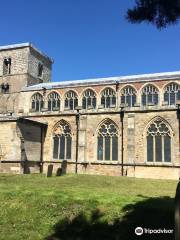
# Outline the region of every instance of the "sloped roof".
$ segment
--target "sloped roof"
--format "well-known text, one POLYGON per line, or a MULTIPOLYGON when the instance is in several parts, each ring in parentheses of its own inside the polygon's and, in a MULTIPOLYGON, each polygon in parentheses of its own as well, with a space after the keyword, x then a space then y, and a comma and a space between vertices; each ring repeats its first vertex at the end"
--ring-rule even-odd
POLYGON ((145 74, 138 75, 122 76, 117 77, 97 78, 92 79, 74 80, 70 80, 58 82, 51 82, 38 84, 26 87, 23 88, 22 91, 27 91, 40 90, 44 88, 47 89, 62 88, 80 86, 98 85, 103 84, 101 85, 120 83, 142 82, 150 81, 167 80, 167 79, 172 80, 180 80, 180 71, 177 71, 173 72, 165 72, 161 73, 145 74))

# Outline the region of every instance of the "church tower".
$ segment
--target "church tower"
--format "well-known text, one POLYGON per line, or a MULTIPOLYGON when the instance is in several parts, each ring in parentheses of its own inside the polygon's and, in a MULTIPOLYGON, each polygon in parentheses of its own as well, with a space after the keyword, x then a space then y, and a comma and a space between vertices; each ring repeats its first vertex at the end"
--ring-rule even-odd
POLYGON ((21 91, 22 87, 36 84, 51 81, 51 70, 53 61, 47 56, 37 49, 30 43, 24 43, 20 44, 10 45, 0 47, 0 94, 2 95, 6 94, 17 93, 21 91))

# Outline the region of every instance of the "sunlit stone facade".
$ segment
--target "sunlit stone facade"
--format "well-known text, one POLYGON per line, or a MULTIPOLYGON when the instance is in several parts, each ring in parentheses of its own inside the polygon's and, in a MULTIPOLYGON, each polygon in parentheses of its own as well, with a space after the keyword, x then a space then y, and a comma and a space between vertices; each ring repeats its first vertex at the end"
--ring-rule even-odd
POLYGON ((51 66, 53 61, 30 44, 28 43, 0 47, 0 84, 1 88, 0 99, 0 172, 7 172, 26 173, 41 172, 46 173, 50 171, 58 175, 63 173, 96 174, 136 177, 173 179, 178 179, 180 174, 180 155, 179 151, 180 143, 180 72, 170 72, 120 77, 115 77, 57 82, 51 82, 51 66))

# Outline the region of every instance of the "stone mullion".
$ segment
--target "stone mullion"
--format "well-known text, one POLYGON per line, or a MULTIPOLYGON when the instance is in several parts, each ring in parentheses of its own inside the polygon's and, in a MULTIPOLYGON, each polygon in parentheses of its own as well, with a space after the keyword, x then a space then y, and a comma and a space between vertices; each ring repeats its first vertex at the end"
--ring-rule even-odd
POLYGON ((73 106, 73 111, 75 109, 74 105, 75 107, 75 100, 72 96, 71 100, 72 98, 73 106))
POLYGON ((165 158, 164 153, 164 135, 161 136, 162 146, 162 161, 163 163, 165 159, 164 156, 165 158))
POLYGON ((64 159, 67 159, 67 136, 65 136, 65 138, 64 142, 65 140, 64 145, 64 149, 65 147, 64 152, 64 159))
POLYGON ((153 162, 156 162, 156 149, 155 140, 156 136, 153 136, 153 162))
POLYGON ((59 140, 58 147, 58 159, 60 159, 60 136, 58 136, 59 140))
POLYGON ((103 135, 103 162, 105 159, 105 137, 103 135))
POLYGON ((110 136, 110 161, 112 161, 112 136, 110 136))

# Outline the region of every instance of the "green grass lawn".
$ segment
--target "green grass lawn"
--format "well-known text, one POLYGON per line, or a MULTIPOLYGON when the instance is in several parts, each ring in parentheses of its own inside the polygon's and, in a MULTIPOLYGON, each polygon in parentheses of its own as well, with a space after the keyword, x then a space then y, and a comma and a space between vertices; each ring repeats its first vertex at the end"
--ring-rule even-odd
POLYGON ((41 239, 54 240, 90 240, 88 239, 99 240, 111 240, 158 239, 173 239, 173 235, 153 236, 147 236, 135 238, 134 228, 138 226, 149 228, 173 228, 174 198, 177 182, 178 181, 156 180, 140 179, 121 177, 98 176, 84 175, 68 175, 48 178, 43 175, 0 175, 0 240, 7 240, 11 239, 18 240, 26 239, 37 240, 41 239))

